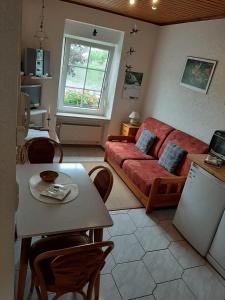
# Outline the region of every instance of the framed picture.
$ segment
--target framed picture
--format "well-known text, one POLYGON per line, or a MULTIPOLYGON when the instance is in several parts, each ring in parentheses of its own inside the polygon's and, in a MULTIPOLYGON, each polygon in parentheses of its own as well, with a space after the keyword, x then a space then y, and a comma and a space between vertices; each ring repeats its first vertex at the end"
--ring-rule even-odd
POLYGON ((126 71, 125 76, 124 88, 123 93, 123 97, 127 99, 135 99, 133 100, 139 99, 141 87, 143 77, 143 73, 138 72, 126 71))
POLYGON ((181 80, 181 85, 197 91, 199 91, 206 94, 208 90, 216 65, 217 61, 193 57, 187 57, 183 74, 181 80))

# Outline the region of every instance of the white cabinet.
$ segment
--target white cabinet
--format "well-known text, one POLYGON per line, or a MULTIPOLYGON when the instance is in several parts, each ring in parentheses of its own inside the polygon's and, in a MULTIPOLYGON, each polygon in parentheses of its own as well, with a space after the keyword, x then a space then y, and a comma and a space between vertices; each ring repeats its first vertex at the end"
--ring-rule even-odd
POLYGON ((225 279, 225 211, 219 225, 216 233, 211 246, 208 253, 207 258, 207 259, 218 271, 225 279))
POLYGON ((173 223, 182 234, 202 256, 206 256, 211 244, 225 208, 225 183, 211 175, 196 164, 192 164, 184 188, 175 216, 173 223))

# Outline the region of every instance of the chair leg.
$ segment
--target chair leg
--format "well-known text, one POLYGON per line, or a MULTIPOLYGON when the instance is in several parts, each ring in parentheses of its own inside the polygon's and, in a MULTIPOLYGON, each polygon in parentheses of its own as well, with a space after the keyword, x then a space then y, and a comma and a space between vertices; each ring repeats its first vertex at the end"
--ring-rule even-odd
POLYGON ((29 291, 28 300, 29 300, 33 297, 32 296, 34 288, 34 279, 32 275, 31 282, 29 291))

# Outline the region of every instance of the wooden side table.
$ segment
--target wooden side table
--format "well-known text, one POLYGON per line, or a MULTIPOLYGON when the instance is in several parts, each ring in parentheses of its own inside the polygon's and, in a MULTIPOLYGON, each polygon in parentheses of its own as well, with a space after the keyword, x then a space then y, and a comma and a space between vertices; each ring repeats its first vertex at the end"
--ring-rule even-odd
POLYGON ((130 135, 128 136, 133 136, 133 138, 136 134, 140 126, 141 125, 134 125, 129 123, 123 122, 121 126, 121 135, 127 136, 130 135))

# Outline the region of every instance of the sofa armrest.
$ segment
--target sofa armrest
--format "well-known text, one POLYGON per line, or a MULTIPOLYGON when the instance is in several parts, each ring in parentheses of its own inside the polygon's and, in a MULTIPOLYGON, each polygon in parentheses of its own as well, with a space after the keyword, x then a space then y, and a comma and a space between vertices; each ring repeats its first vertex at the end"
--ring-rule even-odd
POLYGON ((153 181, 148 202, 147 204, 146 211, 147 213, 152 211, 154 207, 154 203, 157 203, 158 206, 161 201, 162 204, 167 202, 167 201, 171 203, 174 202, 174 203, 178 203, 187 177, 183 176, 178 176, 174 177, 156 177, 153 181))
POLYGON ((126 143, 134 142, 134 137, 132 136, 128 136, 116 135, 118 136, 114 135, 109 135, 107 139, 107 141, 123 142, 128 142, 126 143))

